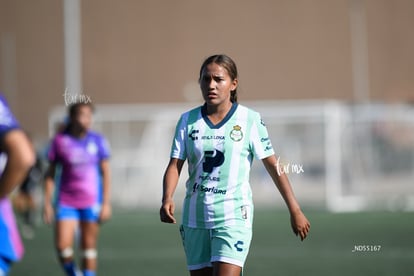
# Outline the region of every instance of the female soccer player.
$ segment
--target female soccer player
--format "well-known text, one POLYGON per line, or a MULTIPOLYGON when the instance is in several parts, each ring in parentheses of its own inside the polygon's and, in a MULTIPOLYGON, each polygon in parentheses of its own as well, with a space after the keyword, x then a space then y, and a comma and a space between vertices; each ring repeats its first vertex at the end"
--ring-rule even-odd
POLYGON ((24 132, 21 130, 17 121, 13 115, 4 97, 0 94, 0 160, 5 161, 0 165, 5 165, 3 172, 2 170, 3 166, 0 169, 0 275, 3 276, 8 274, 11 264, 21 259, 23 255, 24 249, 21 239, 19 235, 13 212, 11 203, 7 196, 14 188, 18 184, 22 183, 27 174, 34 163, 35 157, 32 146, 24 132))
POLYGON ((73 256, 74 252, 73 248, 75 232, 78 225, 80 226, 83 275, 87 276, 96 275, 97 261, 97 251, 96 247, 99 223, 108 220, 111 216, 110 193, 110 184, 109 151, 108 145, 103 136, 90 130, 93 109, 90 103, 75 103, 69 107, 69 122, 67 127, 62 133, 58 133, 52 141, 48 157, 50 164, 45 181, 44 219, 47 224, 52 223, 55 212, 55 241, 58 256, 67 275, 76 275, 76 267, 73 256), (60 171, 60 178, 57 187, 57 203, 53 209, 52 200, 56 174, 58 167, 60 171))
POLYGON ((290 212, 293 232, 303 240, 308 234, 310 223, 302 212, 285 174, 278 175, 277 160, 267 130, 258 113, 237 103, 238 72, 234 61, 226 55, 215 55, 206 59, 200 68, 199 83, 205 103, 201 106, 184 113, 179 120, 177 125, 169 162, 164 175, 162 205, 160 211, 161 222, 176 223, 174 215, 175 205, 173 197, 184 162, 187 160, 189 177, 186 183, 186 195, 184 200, 182 222, 180 230, 186 255, 188 268, 191 276, 204 275, 227 276, 240 275, 249 250, 252 234, 253 205, 249 177, 249 173, 253 158, 261 159, 264 165, 284 199, 290 212))

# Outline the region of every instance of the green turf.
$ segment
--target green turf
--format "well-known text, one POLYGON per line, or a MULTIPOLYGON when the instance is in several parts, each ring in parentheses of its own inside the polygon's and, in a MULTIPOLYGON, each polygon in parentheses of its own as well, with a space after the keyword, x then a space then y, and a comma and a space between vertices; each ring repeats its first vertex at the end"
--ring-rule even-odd
MULTIPOLYGON (((245 275, 330 275, 359 275, 364 276, 377 275, 414 275, 414 213, 368 213, 332 214, 321 211, 308 211, 307 215, 312 224, 310 236, 303 243, 291 233, 287 211, 274 210, 270 211, 256 211, 254 226, 254 235, 245 269, 245 275), (381 245, 380 252, 351 252, 358 245, 381 245)), ((158 219, 158 210, 142 212, 138 211, 117 211, 111 221, 102 227, 99 244, 99 275, 127 276, 132 275, 187 275, 185 260, 177 225, 168 225, 160 223, 158 219)), ((53 233, 50 227, 42 226, 37 229, 35 239, 25 240, 26 252, 24 259, 13 267, 10 276, 39 275, 57 276, 64 275, 60 270, 55 257, 53 247, 53 233)))

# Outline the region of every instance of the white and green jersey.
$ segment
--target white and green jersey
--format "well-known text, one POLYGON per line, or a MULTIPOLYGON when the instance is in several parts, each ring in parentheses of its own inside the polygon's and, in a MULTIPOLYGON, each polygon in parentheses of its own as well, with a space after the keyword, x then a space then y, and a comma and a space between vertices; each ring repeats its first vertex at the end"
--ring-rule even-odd
POLYGON ((188 161, 189 178, 186 183, 186 195, 184 200, 182 224, 189 227, 210 229, 224 226, 241 225, 248 227, 252 226, 253 208, 252 195, 249 180, 250 169, 254 157, 261 160, 274 154, 267 130, 258 113, 241 105, 235 103, 223 121, 216 125, 212 124, 206 114, 206 106, 201 106, 185 113, 181 117, 177 125, 171 152, 171 157, 188 161))

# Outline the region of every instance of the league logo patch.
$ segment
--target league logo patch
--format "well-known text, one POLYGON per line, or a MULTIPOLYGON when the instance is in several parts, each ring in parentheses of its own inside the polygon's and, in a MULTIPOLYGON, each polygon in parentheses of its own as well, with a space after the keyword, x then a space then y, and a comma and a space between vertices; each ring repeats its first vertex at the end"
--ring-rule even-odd
POLYGON ((233 125, 233 129, 230 133, 230 137, 233 141, 237 142, 242 140, 243 138, 243 132, 241 131, 241 127, 239 125, 235 125, 234 127, 233 125))

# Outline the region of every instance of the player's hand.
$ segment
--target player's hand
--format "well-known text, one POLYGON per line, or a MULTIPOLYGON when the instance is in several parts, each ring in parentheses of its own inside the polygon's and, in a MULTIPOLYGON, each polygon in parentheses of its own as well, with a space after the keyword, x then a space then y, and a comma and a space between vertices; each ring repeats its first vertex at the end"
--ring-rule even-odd
POLYGON ((162 222, 169 223, 176 223, 176 219, 174 218, 175 204, 173 200, 171 199, 169 200, 164 200, 162 205, 160 209, 160 218, 162 222))
POLYGON ((108 203, 104 203, 106 204, 102 204, 102 206, 99 218, 99 222, 102 223, 106 222, 107 221, 111 218, 112 214, 112 208, 110 204, 108 203))
POLYGON ((291 213, 291 223, 292 229, 296 236, 298 236, 299 235, 302 241, 306 238, 310 229, 310 223, 303 213, 300 210, 294 213, 291 213))
POLYGON ((52 224, 52 223, 54 219, 54 209, 52 205, 53 204, 47 203, 44 204, 43 213, 43 219, 44 223, 49 225, 52 224))

